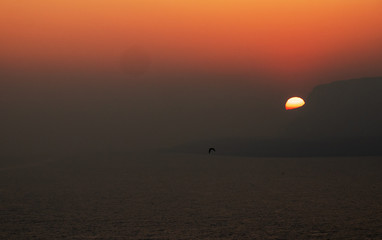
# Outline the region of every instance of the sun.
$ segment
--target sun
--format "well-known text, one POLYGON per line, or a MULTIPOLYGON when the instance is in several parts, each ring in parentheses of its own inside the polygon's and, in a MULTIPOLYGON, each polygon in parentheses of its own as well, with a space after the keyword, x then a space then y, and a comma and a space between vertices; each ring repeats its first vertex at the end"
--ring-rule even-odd
POLYGON ((305 103, 305 102, 302 98, 298 97, 293 97, 288 99, 285 105, 285 109, 288 110, 294 109, 302 107, 305 103))

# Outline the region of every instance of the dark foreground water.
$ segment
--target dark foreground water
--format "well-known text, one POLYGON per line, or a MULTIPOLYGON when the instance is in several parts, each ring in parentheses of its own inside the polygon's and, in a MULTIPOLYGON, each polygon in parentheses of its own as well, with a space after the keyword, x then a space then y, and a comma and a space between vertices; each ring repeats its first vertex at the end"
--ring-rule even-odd
POLYGON ((2 160, 0 168, 0 239, 305 239, 382 239, 382 158, 337 158, 265 159, 191 155, 131 155, 121 157, 99 156, 70 158, 58 160, 42 159, 19 161, 2 160))

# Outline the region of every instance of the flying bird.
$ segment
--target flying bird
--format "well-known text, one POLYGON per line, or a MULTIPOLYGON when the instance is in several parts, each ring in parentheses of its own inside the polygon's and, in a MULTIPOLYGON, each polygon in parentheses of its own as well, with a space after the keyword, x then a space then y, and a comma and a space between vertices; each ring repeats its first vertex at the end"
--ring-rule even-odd
POLYGON ((209 151, 208 151, 210 155, 212 152, 216 152, 215 148, 209 148, 209 151))

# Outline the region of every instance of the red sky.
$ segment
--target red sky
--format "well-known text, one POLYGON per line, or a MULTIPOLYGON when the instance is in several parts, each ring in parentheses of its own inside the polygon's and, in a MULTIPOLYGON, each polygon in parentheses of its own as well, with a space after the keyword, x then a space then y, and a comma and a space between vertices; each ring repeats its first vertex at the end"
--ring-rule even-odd
POLYGON ((46 152, 46 148, 81 149, 117 149, 169 146, 189 141, 230 136, 274 136, 287 122, 290 116, 284 114, 284 103, 291 96, 306 97, 317 83, 368 76, 382 76, 382 0, 133 0, 0 0, 0 85, 3 90, 0 96, 0 108, 4 116, 1 132, 7 140, 3 148, 13 154, 21 150, 46 152), (148 72, 138 77, 124 74, 121 64, 131 46, 139 46, 149 58, 151 63, 148 72))
POLYGON ((298 82, 328 77, 332 80, 354 77, 382 75, 382 1, 378 0, 271 0, 208 0, 181 1, 177 0, 74 0, 1 0, 0 5, 0 28, 1 32, 0 59, 5 65, 15 67, 32 66, 47 67, 52 65, 81 67, 117 71, 121 56, 131 45, 138 45, 146 49, 152 60, 152 68, 165 68, 172 69, 184 67, 251 72, 274 79, 281 83, 298 82))

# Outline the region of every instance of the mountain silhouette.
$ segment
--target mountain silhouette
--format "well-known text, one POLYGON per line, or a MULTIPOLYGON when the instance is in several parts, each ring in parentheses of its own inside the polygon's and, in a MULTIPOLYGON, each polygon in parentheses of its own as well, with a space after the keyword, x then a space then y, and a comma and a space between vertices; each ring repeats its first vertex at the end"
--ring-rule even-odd
POLYGON ((315 139, 333 137, 373 137, 382 136, 382 113, 381 109, 382 103, 382 78, 365 78, 361 79, 355 79, 335 82, 315 87, 307 99, 304 107, 291 113, 296 115, 292 122, 286 128, 282 134, 287 137, 315 139))
POLYGON ((307 98, 305 106, 297 109, 285 111, 285 117, 289 122, 278 135, 271 138, 236 138, 218 139, 182 145, 175 148, 176 151, 203 153, 206 145, 214 144, 220 150, 218 154, 266 157, 298 157, 321 156, 355 156, 382 155, 382 113, 381 109, 382 103, 382 77, 377 78, 366 78, 338 81, 327 84, 320 85, 314 88, 307 98))

